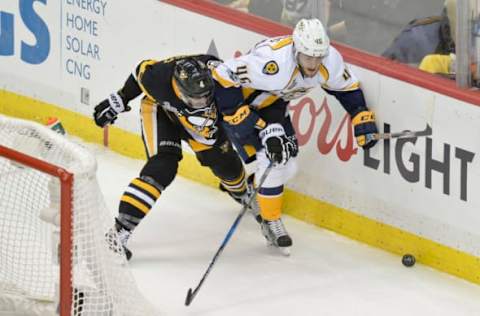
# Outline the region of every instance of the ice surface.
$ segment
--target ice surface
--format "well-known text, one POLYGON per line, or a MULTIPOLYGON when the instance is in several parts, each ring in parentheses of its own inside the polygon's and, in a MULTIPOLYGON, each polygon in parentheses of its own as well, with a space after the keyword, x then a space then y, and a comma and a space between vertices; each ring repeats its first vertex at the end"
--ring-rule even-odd
MULTIPOLYGON (((162 315, 248 316, 257 315, 283 316, 302 315, 423 315, 480 315, 480 286, 462 280, 418 264, 411 268, 404 268, 400 257, 362 244, 344 237, 286 216, 284 222, 294 242, 290 258, 266 247, 258 225, 250 215, 246 215, 190 307, 183 305, 187 290, 196 286, 241 208, 224 193, 177 176, 171 186, 164 192, 154 208, 137 228, 129 244, 134 256, 131 265, 139 286, 145 295, 158 309, 162 315)), ((136 177, 144 161, 129 159, 98 147, 93 147, 99 163, 98 178, 108 206, 114 215, 117 211, 118 200, 131 179, 136 177)))

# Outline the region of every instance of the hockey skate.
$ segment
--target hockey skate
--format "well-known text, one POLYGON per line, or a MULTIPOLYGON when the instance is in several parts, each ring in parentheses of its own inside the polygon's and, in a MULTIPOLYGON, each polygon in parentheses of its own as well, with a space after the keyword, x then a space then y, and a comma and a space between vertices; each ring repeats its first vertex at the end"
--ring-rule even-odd
POLYGON ((130 260, 132 256, 132 252, 126 247, 129 237, 130 239, 131 232, 124 228, 117 222, 116 222, 114 226, 104 235, 106 239, 110 249, 116 253, 122 254, 122 247, 124 253, 127 260, 130 260))
POLYGON ((290 248, 292 245, 292 240, 288 234, 285 228, 281 219, 271 221, 263 220, 261 224, 262 232, 266 239, 269 246, 272 246, 280 250, 284 255, 289 256, 290 254, 290 248))

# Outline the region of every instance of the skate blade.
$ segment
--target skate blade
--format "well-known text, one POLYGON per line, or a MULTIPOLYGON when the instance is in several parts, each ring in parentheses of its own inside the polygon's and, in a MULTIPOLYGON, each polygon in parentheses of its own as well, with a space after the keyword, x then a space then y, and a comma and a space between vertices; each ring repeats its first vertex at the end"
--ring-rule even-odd
POLYGON ((253 211, 249 211, 249 212, 254 219, 258 224, 261 224, 262 223, 262 219, 260 214, 252 212, 253 211))
POLYGON ((292 247, 278 247, 279 250, 284 256, 289 257, 291 253, 290 250, 291 250, 290 248, 292 247))
POLYGON ((278 253, 278 252, 287 257, 289 257, 291 253, 291 247, 279 247, 268 241, 267 242, 267 246, 268 248, 273 250, 278 253))

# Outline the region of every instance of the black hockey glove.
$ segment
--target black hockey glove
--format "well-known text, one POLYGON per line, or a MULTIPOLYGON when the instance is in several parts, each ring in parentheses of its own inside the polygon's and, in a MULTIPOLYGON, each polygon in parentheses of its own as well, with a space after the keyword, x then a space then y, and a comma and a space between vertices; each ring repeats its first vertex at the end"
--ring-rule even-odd
POLYGON ((356 114, 352 119, 352 124, 354 128, 354 134, 356 138, 357 144, 364 149, 368 149, 374 146, 377 142, 376 135, 377 137, 378 131, 375 122, 375 114, 371 111, 365 110, 356 114))
POLYGON ((286 164, 291 157, 297 156, 298 152, 298 146, 297 141, 294 135, 290 136, 290 137, 286 135, 283 126, 277 123, 267 125, 267 127, 260 131, 260 136, 262 144, 265 148, 266 154, 269 160, 275 163, 282 164, 286 164))
POLYGON ((109 95, 108 99, 103 100, 102 102, 95 107, 94 117, 96 125, 100 127, 104 127, 108 124, 113 124, 117 117, 118 113, 129 111, 131 108, 126 104, 118 93, 113 93, 109 95))

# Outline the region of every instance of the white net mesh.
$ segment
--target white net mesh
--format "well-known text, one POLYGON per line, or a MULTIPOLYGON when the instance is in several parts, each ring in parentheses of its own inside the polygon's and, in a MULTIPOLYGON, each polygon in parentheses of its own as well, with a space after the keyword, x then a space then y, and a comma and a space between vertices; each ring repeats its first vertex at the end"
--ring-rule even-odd
MULTIPOLYGON (((113 227, 113 218, 106 208, 101 191, 95 177, 96 163, 92 155, 85 149, 39 124, 0 116, 0 145, 13 149, 63 168, 74 174, 73 196, 72 271, 73 302, 71 316, 122 315, 128 316, 143 315, 157 315, 138 290, 121 248, 112 250, 112 245, 106 241, 105 233, 113 227)), ((14 315, 55 315, 58 309, 59 293, 59 223, 60 183, 57 178, 17 163, 10 159, 0 156, 0 314, 7 311, 14 315)))

